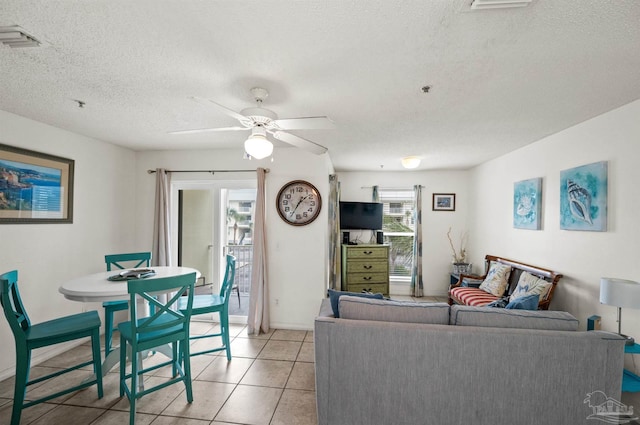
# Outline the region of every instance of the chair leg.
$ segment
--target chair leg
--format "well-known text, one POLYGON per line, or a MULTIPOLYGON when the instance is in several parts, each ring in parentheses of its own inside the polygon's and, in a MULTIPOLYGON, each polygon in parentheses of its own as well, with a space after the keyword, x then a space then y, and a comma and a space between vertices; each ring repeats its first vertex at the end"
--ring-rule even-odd
POLYGON ((121 337, 120 342, 120 393, 120 397, 124 396, 125 392, 124 390, 126 383, 125 379, 126 365, 126 357, 127 349, 126 342, 121 337))
POLYGON ((29 379, 29 373, 31 353, 30 350, 26 350, 27 354, 22 354, 23 350, 17 349, 16 370, 14 392, 13 408, 12 410, 11 425, 19 425, 25 397, 26 393, 26 385, 29 379))
POLYGON ((229 362, 232 359, 230 347, 229 326, 228 315, 228 311, 223 311, 225 312, 220 312, 220 319, 222 338, 223 343, 225 347, 226 355, 229 362))
POLYGON ((131 382, 129 402, 130 402, 130 425, 135 425, 135 416, 136 406, 138 378, 138 361, 140 357, 138 353, 133 353, 132 349, 131 364, 131 382))
POLYGON ((238 302, 239 308, 241 308, 240 297, 239 286, 237 289, 236 287, 238 298, 238 302))
POLYGON ((114 312, 107 307, 105 310, 105 357, 110 353, 112 345, 113 326, 114 312))
POLYGON ((102 362, 100 352, 100 337, 99 326, 94 331, 92 337, 92 347, 94 366, 94 373, 96 377, 97 390, 99 399, 103 398, 103 387, 102 362))
POLYGON ((180 342, 181 347, 180 351, 185 354, 182 358, 183 364, 183 368, 185 376, 185 382, 186 394, 188 403, 192 403, 193 399, 192 383, 191 376, 190 354, 189 347, 189 341, 188 339, 180 342))

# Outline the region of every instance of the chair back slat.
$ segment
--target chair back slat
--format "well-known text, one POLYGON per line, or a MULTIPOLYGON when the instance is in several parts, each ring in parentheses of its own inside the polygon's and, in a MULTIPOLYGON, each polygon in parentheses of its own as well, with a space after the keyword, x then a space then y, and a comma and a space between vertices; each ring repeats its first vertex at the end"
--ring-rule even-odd
POLYGON ((235 276, 235 272, 236 258, 231 255, 226 255, 226 266, 224 278, 219 294, 221 298, 224 298, 226 304, 232 289, 235 276))
POLYGON ((30 320, 22 303, 17 284, 18 276, 18 271, 14 270, 0 275, 0 284, 1 288, 0 301, 6 318, 17 342, 26 340, 25 333, 31 325, 30 320))
POLYGON ((184 275, 162 278, 129 280, 127 283, 130 296, 129 304, 131 312, 131 322, 133 333, 139 336, 156 332, 173 327, 181 327, 182 331, 188 332, 188 328, 193 302, 193 295, 196 276, 195 272, 184 275), (147 317, 141 317, 137 307, 139 297, 151 303, 153 313, 147 317), (178 301, 185 292, 187 293, 187 309, 178 310, 178 301), (167 293, 167 302, 163 301, 158 295, 162 293, 167 293))
POLYGON ((146 267, 150 267, 151 260, 152 256, 151 252, 139 252, 137 253, 131 253, 117 254, 105 255, 105 260, 107 271, 111 271, 115 269, 136 268, 143 266, 146 267))

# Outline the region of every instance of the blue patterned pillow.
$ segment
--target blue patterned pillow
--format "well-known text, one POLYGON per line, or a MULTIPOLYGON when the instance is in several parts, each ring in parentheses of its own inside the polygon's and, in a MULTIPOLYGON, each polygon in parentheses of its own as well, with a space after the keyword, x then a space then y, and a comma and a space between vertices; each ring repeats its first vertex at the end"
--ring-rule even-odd
POLYGON ((503 295, 507 287, 511 270, 510 266, 492 260, 488 273, 479 288, 495 296, 499 297, 503 295))
POLYGON ((504 309, 512 309, 533 310, 537 310, 539 302, 539 294, 533 294, 531 295, 526 295, 509 302, 504 309))
POLYGON ((374 294, 368 293, 360 293, 343 291, 339 291, 328 289, 328 294, 333 312, 335 318, 340 318, 339 314, 338 303, 340 297, 344 295, 357 296, 365 298, 380 299, 384 299, 383 294, 379 293, 374 294))

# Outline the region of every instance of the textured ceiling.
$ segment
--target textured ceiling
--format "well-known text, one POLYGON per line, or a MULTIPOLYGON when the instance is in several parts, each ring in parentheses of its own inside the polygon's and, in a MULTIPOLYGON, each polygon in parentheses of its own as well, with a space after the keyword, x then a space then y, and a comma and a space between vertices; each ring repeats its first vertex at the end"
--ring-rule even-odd
POLYGON ((232 117, 188 99, 192 96, 206 97, 237 111, 254 105, 248 89, 259 85, 271 93, 263 105, 284 118, 327 115, 336 123, 336 130, 291 131, 327 147, 336 170, 398 170, 402 156, 416 155, 422 158, 420 169, 464 169, 536 141, 544 137, 640 98, 640 2, 636 0, 536 0, 526 8, 472 11, 464 0, 320 0, 316 1, 114 0, 105 1, 1 0, 0 25, 18 25, 44 43, 39 48, 14 49, 0 45, 0 109, 98 139, 139 150, 237 148, 241 153, 245 132, 222 132, 171 136, 168 131, 238 125, 232 117), (427 95, 421 86, 433 86, 427 95), (79 109, 76 99, 87 103, 79 109))

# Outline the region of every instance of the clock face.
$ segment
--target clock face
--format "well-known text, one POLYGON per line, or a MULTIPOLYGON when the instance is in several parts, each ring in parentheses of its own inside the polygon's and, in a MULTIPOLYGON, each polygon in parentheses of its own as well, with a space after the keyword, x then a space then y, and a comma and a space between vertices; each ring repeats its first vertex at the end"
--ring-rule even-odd
POLYGON ((292 225, 300 226, 308 224, 315 220, 319 214, 321 209, 321 197, 319 191, 311 184, 302 180, 295 180, 284 185, 280 190, 276 199, 276 204, 277 210, 281 218, 286 222, 292 225))

